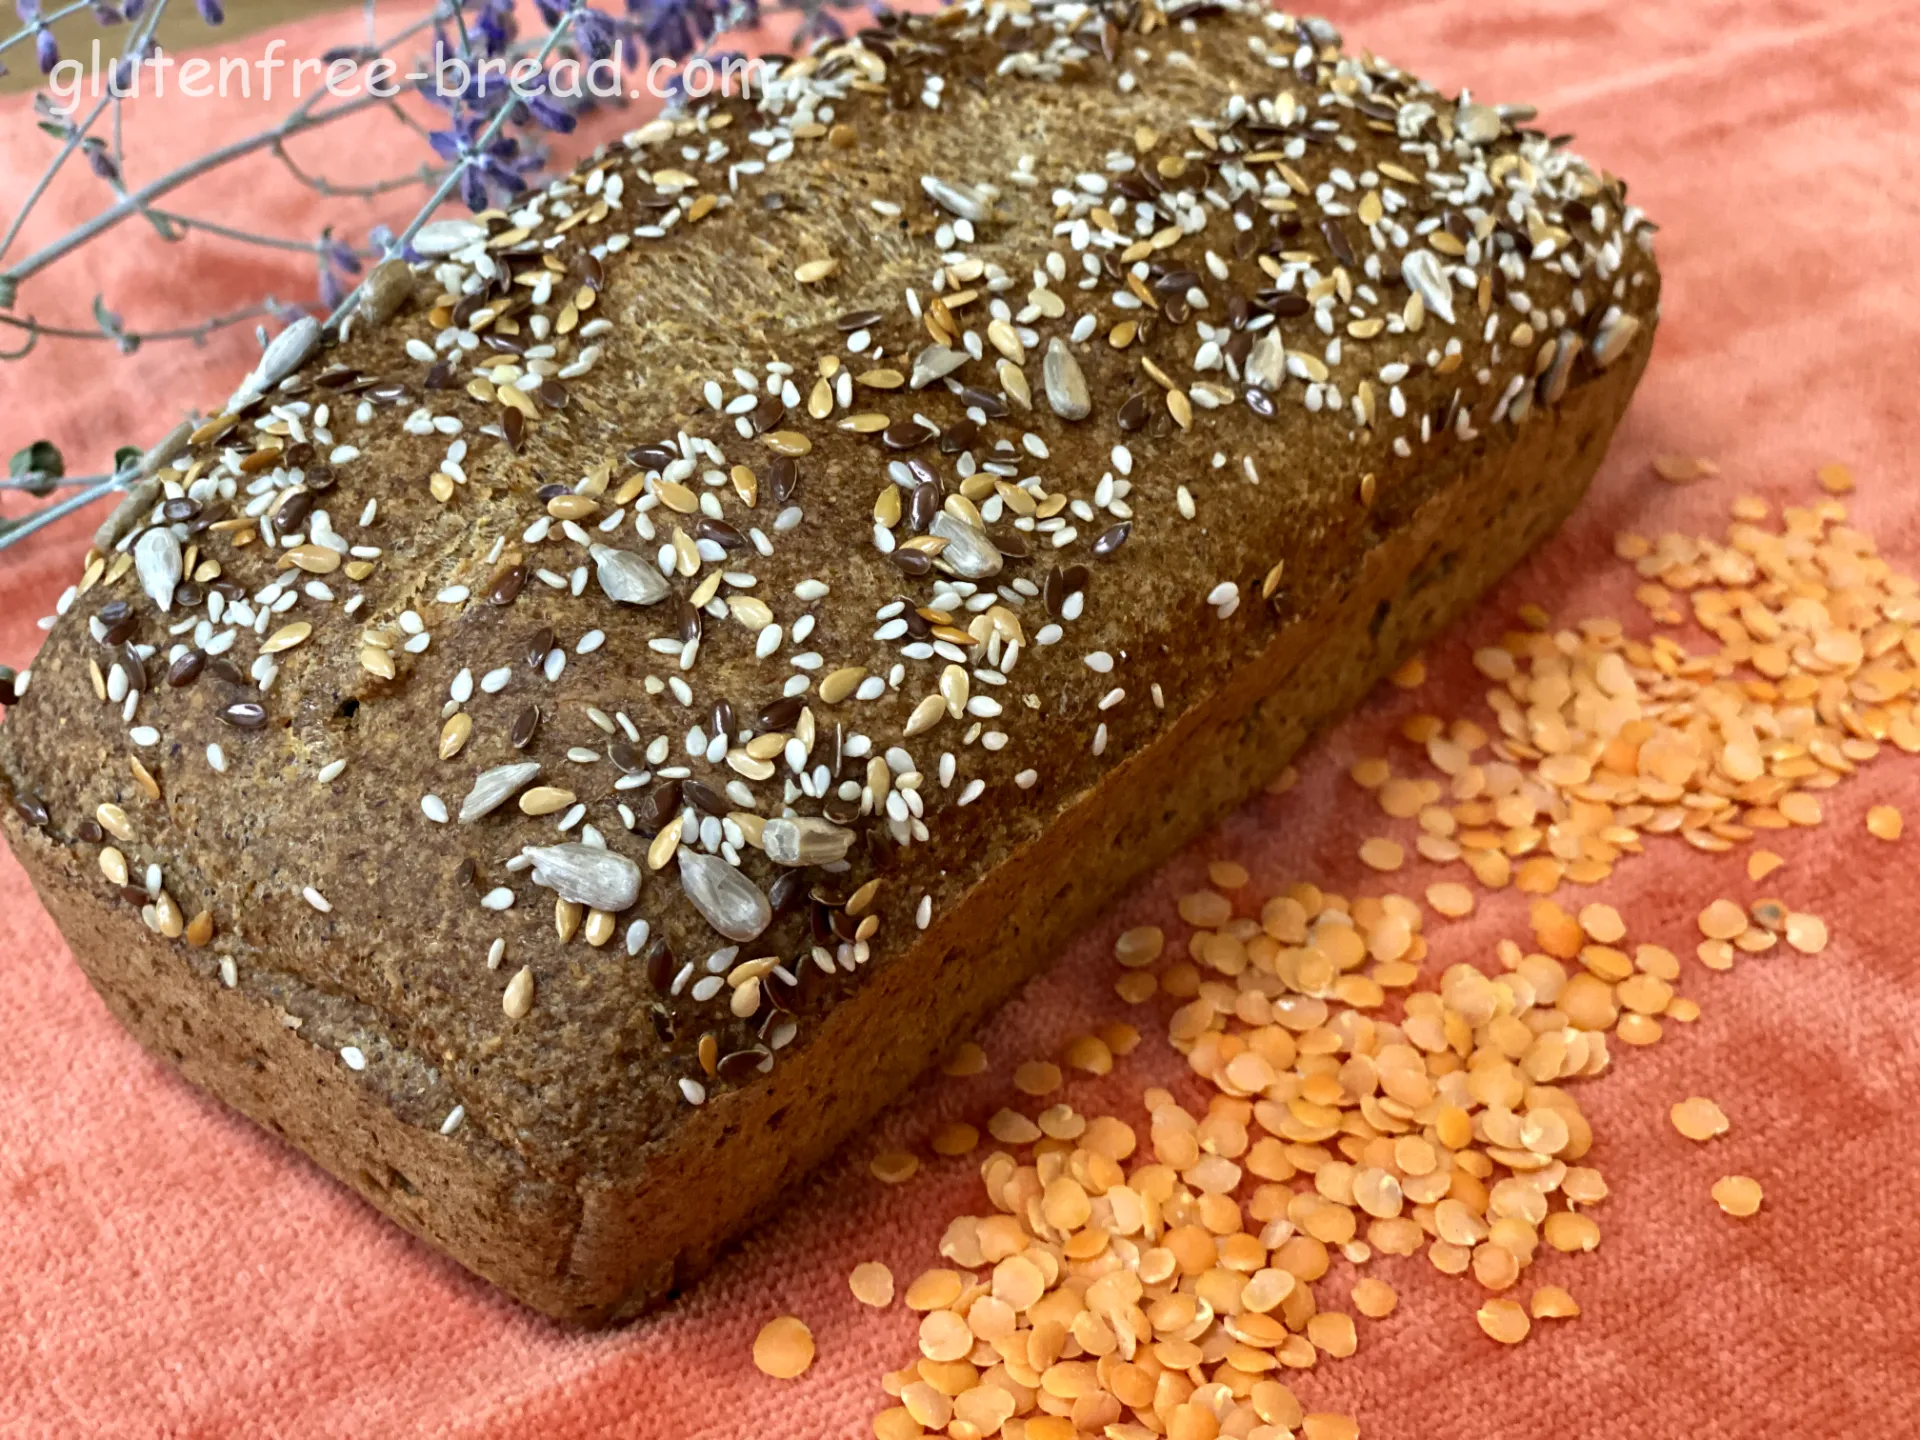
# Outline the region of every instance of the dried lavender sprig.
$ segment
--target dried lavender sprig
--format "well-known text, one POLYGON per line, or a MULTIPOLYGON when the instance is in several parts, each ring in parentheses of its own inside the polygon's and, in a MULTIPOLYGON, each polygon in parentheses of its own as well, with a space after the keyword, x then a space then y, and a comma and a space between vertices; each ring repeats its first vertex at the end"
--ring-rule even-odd
MULTIPOLYGON (((101 479, 67 499, 38 512, 27 520, 0 528, 0 551, 121 487, 133 472, 128 468, 101 479)), ((420 229, 451 194, 470 159, 465 157, 450 167, 434 195, 389 248, 389 253, 403 252, 420 229)), ((510 96, 471 147, 471 153, 481 153, 497 137, 521 103, 517 96, 510 96)), ((542 65, 562 41, 575 13, 570 11, 559 16, 535 58, 542 65)), ((344 299, 327 323, 336 327, 356 303, 364 281, 344 299)), ((110 211, 122 219, 139 196, 110 211)), ((41 330, 36 328, 26 348, 30 349, 41 330)), ((57 255, 40 262, 50 263, 57 255)), ((10 319, 0 314, 0 322, 10 319)))
MULTIPOLYGON (((202 218, 156 209, 150 213, 162 220, 186 230, 194 230, 245 244, 306 254, 320 254, 327 248, 327 241, 260 234, 202 218)), ((371 247, 348 247, 361 258, 369 258, 373 252, 371 247)))
POLYGON ((124 350, 149 342, 201 341, 223 329, 267 315, 282 314, 286 308, 269 298, 268 300, 191 325, 153 331, 129 331, 98 328, 91 330, 41 324, 33 315, 22 318, 0 313, 0 326, 25 332, 27 337, 21 348, 14 350, 0 350, 0 362, 23 359, 43 337, 88 341, 112 340, 124 350))
MULTIPOLYGON (((417 175, 401 176, 357 187, 340 186, 303 172, 287 154, 284 140, 365 108, 362 100, 314 114, 318 94, 276 126, 212 154, 130 196, 118 181, 122 109, 120 95, 109 96, 114 110, 114 163, 103 170, 102 157, 89 150, 90 164, 111 184, 120 203, 0 276, 0 304, 11 304, 20 280, 50 264, 131 215, 141 214, 169 239, 168 225, 201 228, 240 241, 320 253, 325 270, 328 249, 343 254, 369 254, 323 238, 318 243, 261 236, 153 208, 153 197, 266 145, 300 181, 326 194, 380 194, 412 184, 441 179, 433 197, 385 253, 400 253, 473 167, 484 164, 486 152, 507 124, 531 116, 551 126, 540 106, 515 93, 490 117, 483 133, 471 137, 446 169, 423 163, 417 175)), ((99 299, 94 306, 102 328, 92 331, 41 325, 32 317, 23 320, 0 313, 0 323, 27 331, 28 339, 18 351, 0 352, 0 359, 19 357, 32 349, 41 335, 80 339, 115 339, 125 350, 144 340, 199 339, 223 327, 284 309, 269 301, 198 325, 130 335, 99 299)), ((622 21, 617 28, 597 11, 580 12, 586 0, 571 0, 571 8, 541 6, 552 27, 535 59, 542 68, 571 27, 588 36, 589 48, 605 48, 617 43, 632 45, 645 28, 638 21, 622 21), (601 27, 589 32, 588 18, 601 27)), ((84 484, 80 493, 23 523, 0 520, 0 549, 125 484, 126 475, 87 477, 84 482, 61 482, 63 488, 84 484)), ((431 14, 381 42, 376 35, 377 0, 364 0, 368 53, 379 55, 451 15, 460 33, 462 54, 471 55, 474 43, 466 22, 465 0, 444 0, 431 14)), ((678 58, 708 51, 722 33, 759 20, 762 8, 752 0, 741 0, 724 19, 716 11, 690 35, 678 58)), ((160 0, 139 33, 128 41, 121 58, 140 53, 169 0, 160 0)), ((803 12, 811 19, 824 12, 822 0, 790 0, 768 8, 803 12)), ((69 157, 75 145, 100 144, 87 138, 103 107, 96 107, 54 167, 69 157)), ((425 128, 386 97, 366 97, 384 100, 402 122, 423 133, 425 128)), ((336 307, 331 321, 339 321, 355 302, 360 286, 336 307)), ((532 44, 508 44, 507 51, 525 56, 532 44)), ((30 210, 51 177, 51 171, 25 207, 30 210)), ((50 18, 89 8, 83 0, 50 18)), ((669 42, 665 52, 674 56, 677 45, 669 42)), ((36 33, 30 29, 8 43, 36 33)), ((331 283, 323 273, 323 290, 331 283)), ((641 9, 629 0, 629 10, 641 9)))
POLYGON ((129 217, 144 212, 153 200, 208 172, 244 156, 374 106, 388 103, 385 97, 363 96, 342 102, 330 110, 313 113, 304 106, 276 126, 210 152, 153 181, 118 204, 103 211, 4 272, 0 272, 0 304, 6 304, 20 283, 129 217))
POLYGON ((424 162, 414 171, 369 182, 342 184, 305 171, 282 147, 275 150, 274 156, 295 180, 326 198, 373 198, 413 186, 431 184, 444 173, 445 168, 424 162))
MULTIPOLYGON (((0 308, 9 304, 21 283, 135 213, 140 214, 151 202, 208 172, 254 152, 281 144, 290 138, 377 105, 391 104, 389 96, 365 95, 342 101, 331 109, 316 112, 315 108, 326 95, 322 90, 296 108, 277 124, 207 153, 154 180, 119 203, 100 212, 0 274, 0 308)), ((397 33, 389 42, 390 49, 433 23, 431 15, 397 33)), ((44 181, 27 202, 5 242, 0 240, 0 255, 45 186, 44 181)), ((152 20, 165 8, 166 0, 161 0, 147 19, 152 20)))
MULTIPOLYGON (((507 98, 458 162, 452 164, 426 205, 416 214, 388 248, 389 255, 405 252, 419 231, 450 196, 465 172, 496 138, 523 103, 518 94, 510 91, 507 98)), ((541 68, 565 36, 579 12, 568 10, 559 15, 533 61, 541 68)), ((335 331, 358 303, 367 281, 363 278, 341 301, 327 318, 326 329, 335 331)))
MULTIPOLYGON (((71 130, 63 147, 28 195, 0 241, 0 257, 10 249, 28 218, 54 179, 110 102, 110 96, 103 96, 95 105, 84 124, 71 130)), ((122 48, 121 61, 143 52, 170 0, 159 0, 122 48)), ((17 291, 18 281, 10 271, 0 277, 0 308, 10 307, 17 291)))
POLYGON ((34 533, 84 508, 124 487, 136 470, 131 467, 111 475, 87 477, 86 488, 62 501, 44 508, 17 522, 10 522, 0 519, 0 552, 34 533))
POLYGON ((25 25, 13 34, 0 39, 0 56, 19 45, 35 39, 42 30, 70 16, 93 8, 93 0, 75 0, 75 2, 49 13, 40 15, 34 23, 25 25))

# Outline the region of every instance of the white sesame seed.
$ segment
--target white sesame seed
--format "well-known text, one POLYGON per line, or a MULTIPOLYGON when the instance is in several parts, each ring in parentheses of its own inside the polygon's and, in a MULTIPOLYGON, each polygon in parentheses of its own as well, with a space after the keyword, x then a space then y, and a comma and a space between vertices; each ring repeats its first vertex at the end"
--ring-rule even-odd
POLYGON ((339 1052, 342 1060, 349 1069, 357 1072, 362 1071, 366 1068, 367 1060, 361 1049, 355 1046, 348 1045, 342 1047, 339 1052))
POLYGON ((318 782, 324 784, 329 783, 340 775, 346 767, 346 761, 342 759, 336 759, 323 766, 317 774, 318 782))
POLYGON ((440 1127, 440 1134, 444 1136, 450 1136, 459 1129, 465 1117, 464 1105, 456 1104, 444 1119, 440 1127))
POLYGON ((330 902, 315 887, 309 886, 303 889, 302 893, 307 903, 320 913, 330 913, 332 909, 330 902))

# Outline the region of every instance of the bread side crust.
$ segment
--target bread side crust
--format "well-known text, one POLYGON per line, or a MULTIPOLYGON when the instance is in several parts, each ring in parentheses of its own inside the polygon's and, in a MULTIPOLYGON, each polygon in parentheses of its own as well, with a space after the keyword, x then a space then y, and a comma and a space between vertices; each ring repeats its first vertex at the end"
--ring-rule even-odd
POLYGON ((1137 874, 1156 864, 1272 778, 1314 730, 1352 705, 1559 525, 1586 491, 1645 366, 1654 331, 1650 323, 1616 364, 1526 420, 1445 453, 1446 476, 1408 524, 1378 539, 1353 571, 1299 605, 1301 612, 1153 743, 1114 765, 1036 841, 1015 852, 837 1007, 759 1083, 723 1093, 621 1167, 628 1179, 589 1177, 570 1187, 544 1178, 474 1125, 444 1136, 403 1081, 414 1074, 425 1093, 435 1080, 431 1057, 386 1056, 384 1088, 346 1070, 328 1036, 380 1031, 380 1016, 268 970, 249 972, 238 989, 212 987, 182 947, 155 943, 130 907, 103 907, 75 852, 24 826, 9 808, 0 819, 38 891, 106 1004, 147 1049, 244 1114, 286 1138, 393 1220, 528 1305, 559 1320, 594 1325, 638 1315, 699 1276, 726 1245, 1044 962, 1137 874), (293 1009, 308 1017, 299 1031, 284 1022, 293 1009))

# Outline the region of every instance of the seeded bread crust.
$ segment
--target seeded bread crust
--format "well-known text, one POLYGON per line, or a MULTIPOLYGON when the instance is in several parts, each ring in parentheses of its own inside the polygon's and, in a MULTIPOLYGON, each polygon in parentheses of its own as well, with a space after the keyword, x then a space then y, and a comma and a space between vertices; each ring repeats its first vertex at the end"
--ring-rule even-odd
POLYGON ((313 356, 291 340, 157 478, 95 557, 0 731, 6 833, 97 989, 140 1040, 467 1267, 549 1315, 591 1323, 639 1312, 676 1288, 1022 979, 1121 885, 1232 806, 1558 523, 1585 489, 1647 358, 1659 299, 1645 228, 1617 188, 1489 108, 1444 100, 1386 67, 1342 57, 1325 31, 1231 6, 1170 20, 1158 10, 948 14, 904 23, 788 67, 757 115, 734 101, 648 127, 519 210, 423 235, 433 262, 380 277, 367 315, 313 356), (636 902, 605 913, 560 897, 519 856, 587 836, 642 876, 636 902), (696 907, 667 832, 755 887, 696 907), (513 761, 542 767, 506 804, 466 824, 454 819, 482 773, 513 761), (775 865, 763 824, 806 816, 810 868, 775 865))

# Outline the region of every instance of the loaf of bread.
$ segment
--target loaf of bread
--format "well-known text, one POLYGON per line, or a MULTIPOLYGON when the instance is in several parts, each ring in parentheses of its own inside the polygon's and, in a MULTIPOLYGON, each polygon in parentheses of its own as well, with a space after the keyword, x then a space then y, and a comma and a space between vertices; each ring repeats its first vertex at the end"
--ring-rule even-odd
POLYGON ((1649 228, 1624 193, 1515 110, 1441 95, 1331 31, 1248 3, 965 4, 788 59, 751 100, 711 98, 644 126, 513 209, 435 221, 377 275, 343 334, 293 325, 230 399, 147 457, 146 479, 104 529, 0 728, 6 834, 100 995, 140 1041, 467 1268, 552 1317, 604 1323, 668 1296, 1025 978, 1124 884, 1274 776, 1311 730, 1358 698, 1555 526, 1583 494, 1646 361, 1659 305, 1649 228))

